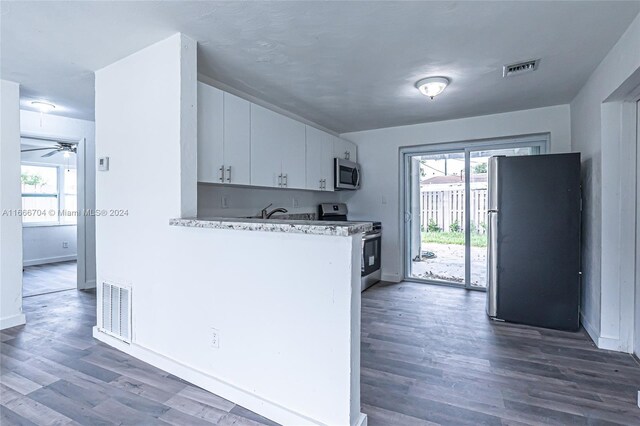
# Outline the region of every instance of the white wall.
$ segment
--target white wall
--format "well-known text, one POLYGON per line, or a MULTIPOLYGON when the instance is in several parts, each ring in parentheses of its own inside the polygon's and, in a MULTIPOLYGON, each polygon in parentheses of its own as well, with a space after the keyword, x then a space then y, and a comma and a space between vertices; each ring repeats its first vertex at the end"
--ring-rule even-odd
MULTIPOLYGON (((95 210, 95 122, 54 115, 42 115, 36 112, 20 110, 21 127, 22 135, 60 138, 77 141, 82 141, 78 147, 77 159, 78 177, 78 208, 81 209, 84 203, 84 208, 88 210, 95 210)), ((78 220, 77 235, 78 277, 78 289, 95 288, 96 278, 95 229, 95 217, 88 215, 79 215, 78 220)), ((56 231, 61 234, 66 231, 56 231)))
POLYGON ((317 213, 319 203, 341 202, 343 192, 328 192, 280 189, 241 187, 228 185, 202 184, 198 185, 198 217, 205 217, 238 217, 258 215, 262 209, 271 203, 273 203, 269 210, 278 207, 284 207, 290 213, 317 213), (228 206, 223 209, 222 204, 223 196, 226 200, 228 206))
POLYGON ((77 260, 77 226, 73 225, 57 225, 55 226, 28 226, 23 228, 22 236, 23 242, 23 265, 27 266, 73 260, 77 260), (64 242, 68 243, 66 248, 62 246, 64 242))
POLYGON ((584 201, 583 224, 583 324, 597 345, 604 348, 631 352, 633 336, 633 270, 633 244, 635 221, 633 213, 636 201, 632 191, 629 197, 629 183, 635 180, 635 142, 628 127, 630 106, 622 102, 626 93, 640 82, 640 16, 638 16, 593 73, 571 104, 572 150, 583 152, 583 187, 584 201))
POLYGON ((22 311, 22 230, 21 219, 18 215, 2 214, 5 210, 21 210, 20 167, 20 126, 19 103, 19 84, 1 80, 0 93, 0 330, 25 323, 25 317, 22 311))
POLYGON ((270 418, 284 424, 354 424, 359 414, 359 337, 360 323, 359 270, 360 236, 341 237, 169 227, 169 218, 196 214, 196 136, 192 118, 196 117, 196 46, 194 41, 177 34, 96 72, 96 128, 97 156, 110 156, 110 171, 97 174, 97 205, 99 209, 121 208, 130 211, 126 217, 99 217, 96 223, 98 282, 109 281, 132 287, 132 345, 122 345, 98 331, 93 335, 129 353, 270 418), (219 330, 220 348, 211 347, 211 328, 219 330))
POLYGON ((360 190, 348 193, 345 197, 350 209, 351 219, 372 220, 381 220, 383 227, 382 254, 382 272, 384 280, 397 281, 402 278, 402 248, 399 244, 401 232, 399 197, 400 190, 399 161, 399 148, 406 146, 453 142, 550 132, 550 152, 569 152, 571 147, 570 114, 568 104, 550 107, 476 117, 350 133, 341 136, 356 143, 358 147, 358 159, 363 169, 362 186, 360 190))

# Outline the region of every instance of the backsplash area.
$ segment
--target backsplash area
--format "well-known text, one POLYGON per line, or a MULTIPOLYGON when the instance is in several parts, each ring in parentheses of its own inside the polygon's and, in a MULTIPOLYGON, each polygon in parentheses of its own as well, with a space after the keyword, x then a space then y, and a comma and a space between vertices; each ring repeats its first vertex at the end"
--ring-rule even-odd
POLYGON ((282 207, 288 210, 287 215, 294 215, 289 219, 297 219, 299 214, 310 213, 317 214, 319 204, 325 202, 344 202, 347 194, 343 192, 328 192, 282 189, 247 187, 198 183, 198 217, 204 218, 209 217, 243 217, 259 215, 261 210, 270 204, 274 204, 268 209, 282 207))

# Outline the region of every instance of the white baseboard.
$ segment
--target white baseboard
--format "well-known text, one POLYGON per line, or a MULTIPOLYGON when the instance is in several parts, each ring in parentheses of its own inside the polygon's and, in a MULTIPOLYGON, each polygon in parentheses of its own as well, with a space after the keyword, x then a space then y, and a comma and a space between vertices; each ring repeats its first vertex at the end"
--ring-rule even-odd
POLYGON ((594 327, 588 322, 582 313, 580 313, 580 317, 581 323, 584 328, 587 332, 587 333, 596 346, 598 346, 599 335, 596 331, 594 327))
MULTIPOLYGON (((206 390, 224 398, 280 424, 311 425, 319 425, 323 423, 300 414, 278 404, 267 400, 247 390, 241 388, 157 353, 134 343, 128 344, 104 333, 94 326, 93 331, 93 337, 117 349, 174 375, 206 390)), ((355 421, 354 426, 367 426, 367 416, 361 413, 355 421)))
MULTIPOLYGON (((366 414, 361 413, 360 412, 359 417, 356 423, 356 426, 368 426, 368 419, 366 414)), ((639 397, 639 402, 640 400, 640 395, 639 397)))
POLYGON ((22 266, 32 266, 45 264, 63 262, 68 261, 77 260, 77 255, 69 255, 65 256, 61 256, 45 258, 29 260, 24 261, 22 266))
POLYGON ((403 280, 400 274, 394 273, 392 274, 382 273, 381 278, 382 281, 397 283, 403 280))
POLYGON ((598 348, 608 350, 627 353, 632 353, 624 342, 623 342, 618 338, 614 338, 602 336, 597 332, 593 325, 588 322, 582 313, 581 313, 580 317, 582 325, 585 329, 587 333, 592 340, 598 348))
POLYGON ((0 318, 0 330, 2 330, 13 327, 25 324, 26 320, 25 314, 19 314, 8 317, 0 318))

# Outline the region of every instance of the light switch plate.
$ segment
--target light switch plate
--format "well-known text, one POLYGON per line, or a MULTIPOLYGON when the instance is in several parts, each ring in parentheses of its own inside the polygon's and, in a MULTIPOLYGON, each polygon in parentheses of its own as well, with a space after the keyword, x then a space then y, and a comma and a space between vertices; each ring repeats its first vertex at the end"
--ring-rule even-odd
POLYGON ((99 158, 98 159, 98 170, 101 171, 108 171, 109 169, 109 157, 101 157, 99 158))

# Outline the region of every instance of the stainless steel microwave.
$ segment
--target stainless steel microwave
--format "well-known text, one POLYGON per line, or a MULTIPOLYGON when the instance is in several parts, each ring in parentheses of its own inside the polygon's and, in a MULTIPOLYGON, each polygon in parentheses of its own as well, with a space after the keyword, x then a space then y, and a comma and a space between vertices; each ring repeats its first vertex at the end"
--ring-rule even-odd
POLYGON ((361 172, 360 165, 354 162, 340 158, 334 158, 334 183, 335 190, 354 190, 360 188, 361 176, 361 172))

